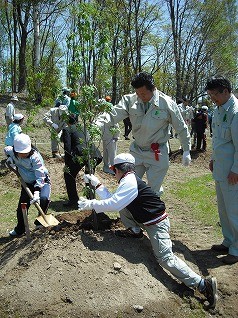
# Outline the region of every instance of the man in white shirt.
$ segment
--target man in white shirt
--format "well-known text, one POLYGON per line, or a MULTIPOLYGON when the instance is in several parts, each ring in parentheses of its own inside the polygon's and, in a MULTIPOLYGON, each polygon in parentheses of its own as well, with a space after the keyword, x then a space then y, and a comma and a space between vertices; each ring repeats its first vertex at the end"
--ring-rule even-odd
POLYGON ((15 95, 16 96, 12 96, 11 99, 10 103, 7 106, 5 112, 5 118, 7 126, 8 128, 9 126, 13 121, 13 118, 15 114, 15 106, 13 102, 16 101, 18 101, 18 97, 15 95))
POLYGON ((79 210, 85 210, 94 209, 96 213, 115 211, 120 211, 121 220, 127 230, 119 230, 115 231, 115 235, 126 238, 126 237, 138 239, 143 239, 143 230, 148 233, 154 254, 158 263, 172 274, 187 286, 192 288, 196 288, 207 298, 210 308, 214 308, 218 297, 217 292, 217 283, 215 277, 203 278, 197 274, 182 260, 175 255, 172 250, 172 244, 169 233, 170 225, 168 214, 166 212, 164 202, 160 200, 159 196, 143 181, 135 174, 135 159, 130 153, 121 153, 115 157, 114 164, 112 168, 119 185, 114 193, 110 193, 108 189, 93 175, 85 175, 84 179, 86 183, 90 183, 96 190, 97 194, 102 200, 87 200, 81 197, 78 203, 79 210))

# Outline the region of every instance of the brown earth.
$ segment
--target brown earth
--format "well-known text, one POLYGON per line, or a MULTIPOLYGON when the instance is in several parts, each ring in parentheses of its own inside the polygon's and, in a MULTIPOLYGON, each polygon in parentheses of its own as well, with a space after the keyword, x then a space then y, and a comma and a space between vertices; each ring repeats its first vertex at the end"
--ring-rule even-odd
MULTIPOLYGON (((206 226, 196 222, 185 214, 191 209, 180 200, 172 197, 166 197, 166 203, 171 222, 171 234, 174 252, 183 259, 196 271, 205 276, 211 275, 218 277, 219 299, 216 310, 203 310, 204 298, 200 294, 189 289, 175 279, 167 272, 158 266, 153 255, 148 238, 145 236, 143 240, 121 239, 114 236, 114 229, 123 226, 115 216, 99 221, 99 230, 94 230, 91 212, 65 211, 62 207, 62 202, 52 200, 51 207, 55 215, 60 221, 60 225, 53 228, 46 228, 31 231, 31 240, 27 241, 25 236, 14 239, 4 236, 0 236, 0 317, 14 318, 19 317, 59 317, 63 318, 80 317, 108 317, 112 318, 147 317, 226 317, 238 317, 237 300, 237 264, 230 266, 224 266, 217 255, 210 251, 210 245, 217 242, 213 229, 219 225, 206 226)), ((181 168, 181 155, 178 150, 172 155, 170 168, 164 184, 165 192, 170 193, 171 181, 186 179, 192 176, 200 176, 207 172, 207 168, 210 152, 204 153, 192 152, 193 159, 192 165, 187 168, 181 168)), ((49 158, 49 150, 43 153, 52 181, 52 198, 56 192, 65 194, 63 175, 63 162, 49 158)), ((116 188, 116 181, 99 167, 96 174, 101 180, 111 188, 116 188)), ((16 178, 12 173, 4 171, 7 187, 16 186, 16 178)), ((120 139, 119 146, 119 152, 128 149, 129 142, 120 139)), ((78 190, 82 189, 80 172, 78 179, 78 190)), ((38 137, 45 139, 48 131, 46 130, 38 137)))

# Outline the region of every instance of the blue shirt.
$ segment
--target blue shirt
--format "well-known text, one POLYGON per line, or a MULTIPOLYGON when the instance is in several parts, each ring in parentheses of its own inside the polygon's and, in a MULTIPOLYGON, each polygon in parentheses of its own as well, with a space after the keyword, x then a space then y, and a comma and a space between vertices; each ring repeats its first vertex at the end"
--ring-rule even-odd
POLYGON ((6 155, 11 157, 13 160, 18 169, 18 171, 22 178, 25 182, 31 184, 35 183, 34 187, 40 189, 45 185, 45 179, 48 174, 48 171, 45 166, 44 163, 43 159, 39 152, 35 150, 31 156, 27 158, 20 158, 14 154, 13 149, 13 147, 9 146, 8 146, 4 148, 4 151, 6 155))
POLYGON ((238 174, 238 99, 232 94, 227 102, 221 106, 215 108, 212 120, 212 129, 213 133, 212 144, 213 150, 212 154, 213 166, 213 176, 215 180, 219 181, 223 181, 227 180, 228 175, 231 171, 238 174))
POLYGON ((9 128, 5 138, 5 145, 9 146, 13 146, 13 143, 15 136, 22 132, 22 130, 19 124, 15 123, 11 123, 9 126, 9 128))

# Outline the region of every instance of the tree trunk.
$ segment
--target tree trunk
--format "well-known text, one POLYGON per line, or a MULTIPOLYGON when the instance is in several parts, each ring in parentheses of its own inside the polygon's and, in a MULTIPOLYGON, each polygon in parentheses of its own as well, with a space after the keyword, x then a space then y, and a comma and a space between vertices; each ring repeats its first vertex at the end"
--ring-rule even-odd
POLYGON ((33 68, 34 66, 35 80, 35 98, 36 104, 40 104, 42 101, 42 97, 41 86, 40 77, 38 76, 40 72, 40 30, 39 13, 38 6, 37 4, 33 4, 33 16, 34 36, 34 63, 33 68))
POLYGON ((18 3, 16 4, 17 8, 17 14, 19 25, 21 29, 20 45, 19 52, 19 79, 18 90, 19 92, 23 92, 26 88, 26 78, 27 74, 26 65, 26 50, 27 38, 28 34, 27 29, 29 19, 30 5, 28 7, 26 11, 25 12, 25 17, 23 22, 22 17, 22 10, 21 5, 22 4, 18 3))

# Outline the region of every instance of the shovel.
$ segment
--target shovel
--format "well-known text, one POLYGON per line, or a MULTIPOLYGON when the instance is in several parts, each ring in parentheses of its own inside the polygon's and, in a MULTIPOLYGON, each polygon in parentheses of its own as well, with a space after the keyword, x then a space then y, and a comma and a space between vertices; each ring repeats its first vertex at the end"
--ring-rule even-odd
MULTIPOLYGON (((59 224, 59 222, 52 214, 46 215, 41 208, 38 202, 34 202, 33 204, 35 205, 40 214, 36 219, 37 220, 45 227, 51 226, 55 226, 59 224)), ((33 195, 32 193, 25 182, 22 178, 17 170, 18 169, 13 168, 10 164, 6 163, 9 169, 15 173, 19 179, 23 187, 28 195, 30 199, 33 199, 33 195)))

